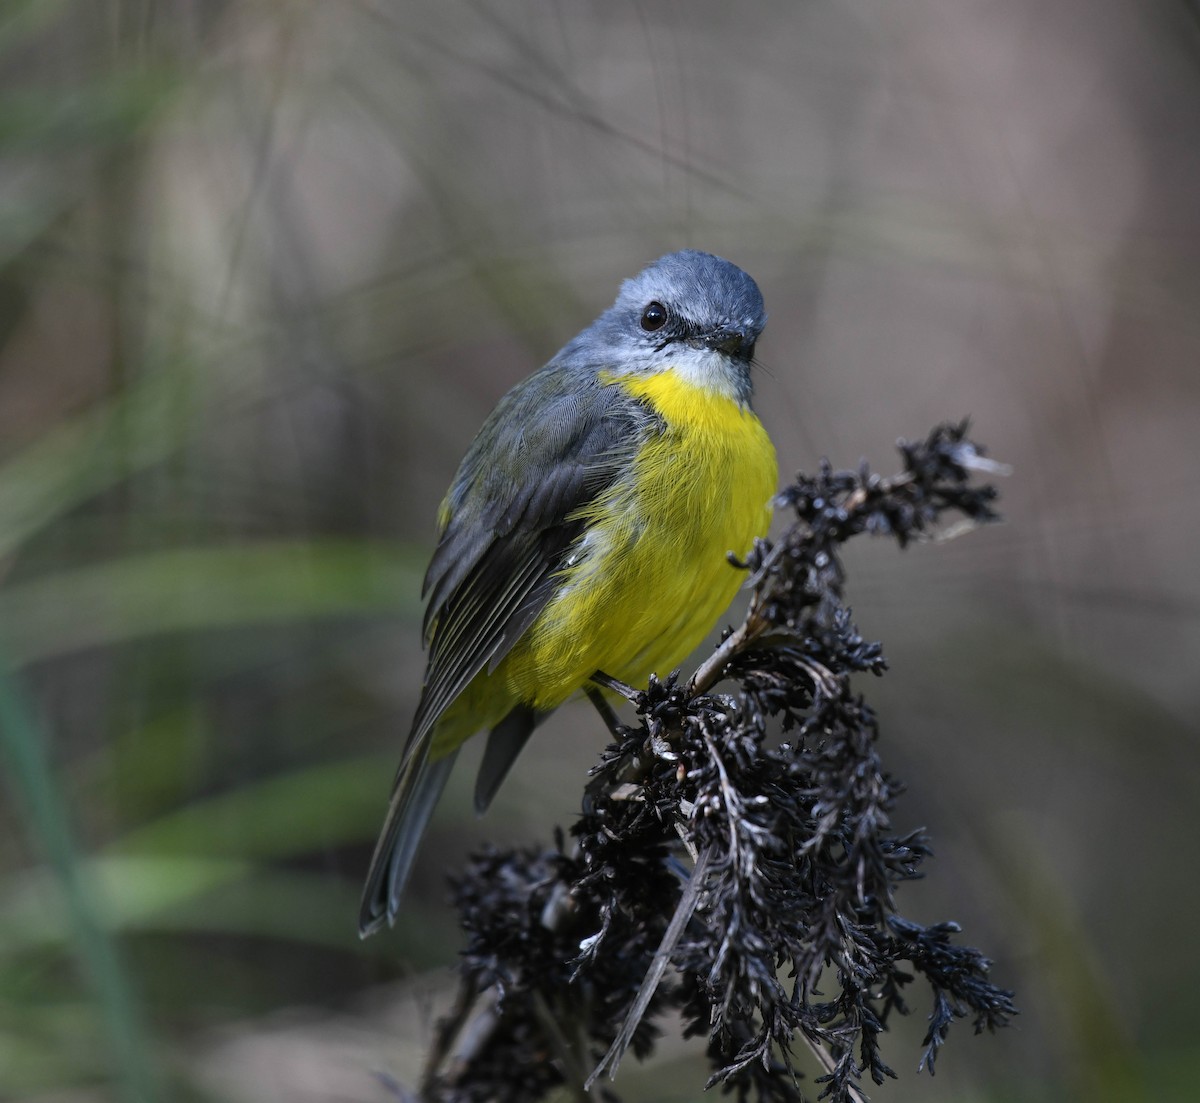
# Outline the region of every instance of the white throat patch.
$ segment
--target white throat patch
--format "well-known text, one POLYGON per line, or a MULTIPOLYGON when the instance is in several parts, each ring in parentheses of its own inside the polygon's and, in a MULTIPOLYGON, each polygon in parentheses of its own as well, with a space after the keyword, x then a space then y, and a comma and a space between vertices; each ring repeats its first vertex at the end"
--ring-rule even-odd
POLYGON ((741 402, 744 398, 744 383, 726 354, 718 350, 695 348, 681 342, 671 346, 663 355, 663 369, 673 369, 681 379, 695 387, 741 402))

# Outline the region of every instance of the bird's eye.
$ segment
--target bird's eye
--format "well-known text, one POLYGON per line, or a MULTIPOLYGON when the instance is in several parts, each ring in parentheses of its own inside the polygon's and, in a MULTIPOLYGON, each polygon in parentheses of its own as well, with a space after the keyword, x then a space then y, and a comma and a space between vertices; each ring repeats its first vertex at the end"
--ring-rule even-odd
POLYGON ((642 328, 648 332, 653 332, 662 328, 666 323, 668 315, 666 309, 663 304, 657 301, 653 301, 648 304, 643 312, 640 322, 642 328))

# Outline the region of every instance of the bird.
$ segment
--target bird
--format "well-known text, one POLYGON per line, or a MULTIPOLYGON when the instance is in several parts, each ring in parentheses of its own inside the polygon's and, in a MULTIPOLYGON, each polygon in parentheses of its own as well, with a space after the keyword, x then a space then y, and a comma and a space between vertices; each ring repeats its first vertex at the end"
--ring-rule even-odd
POLYGON ((754 354, 767 317, 756 281, 735 264, 709 253, 688 249, 664 255, 621 284, 614 303, 540 369, 505 393, 473 440, 439 509, 437 541, 421 591, 427 602, 422 629, 428 656, 423 684, 363 893, 358 925, 362 938, 394 922, 419 844, 463 742, 481 731, 489 732, 475 788, 475 808, 482 814, 538 723, 579 691, 595 693, 593 675, 636 686, 675 668, 697 647, 732 601, 743 578, 727 557, 746 554, 769 527, 778 474, 775 448, 751 404, 754 354))

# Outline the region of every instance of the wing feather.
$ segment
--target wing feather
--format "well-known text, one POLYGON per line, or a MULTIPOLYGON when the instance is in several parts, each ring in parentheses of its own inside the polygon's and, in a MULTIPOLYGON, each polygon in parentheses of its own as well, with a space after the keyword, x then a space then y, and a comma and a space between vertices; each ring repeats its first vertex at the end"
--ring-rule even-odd
POLYGON ((482 669, 494 669, 537 616, 554 591, 555 575, 585 526, 577 513, 627 471, 638 449, 656 423, 653 414, 619 387, 600 383, 596 372, 568 372, 552 363, 508 393, 484 425, 460 467, 442 510, 446 523, 426 575, 425 633, 429 654, 425 683, 406 748, 406 758, 425 742, 447 708, 482 669))

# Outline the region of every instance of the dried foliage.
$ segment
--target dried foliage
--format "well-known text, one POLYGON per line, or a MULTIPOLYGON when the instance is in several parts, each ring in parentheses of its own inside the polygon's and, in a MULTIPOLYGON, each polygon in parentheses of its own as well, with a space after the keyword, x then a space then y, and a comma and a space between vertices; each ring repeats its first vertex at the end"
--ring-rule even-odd
POLYGON ((639 1058, 651 1053, 668 1010, 681 1014, 686 1034, 706 1036, 712 1077, 740 1100, 803 1101, 794 1043, 803 1041, 820 1064, 813 1094, 836 1102, 861 1099, 864 1076, 878 1084, 894 1074, 881 1055, 880 1040, 892 1013, 907 1013, 906 989, 919 976, 933 992, 922 1065, 930 1070, 955 1018, 970 1017, 977 1031, 1004 1025, 1015 1012, 1010 993, 988 981, 989 962, 977 951, 954 943, 955 923, 921 926, 896 913, 895 891, 931 853, 923 833, 896 834, 890 816, 902 786, 885 768, 876 748, 876 716, 850 683, 853 674, 885 671, 881 645, 863 640, 846 608, 840 546, 859 532, 892 537, 902 547, 956 520, 993 521, 994 487, 971 485, 972 472, 1001 473, 966 436, 966 424, 938 427, 920 444, 900 443, 904 471, 892 478, 822 466, 816 476, 800 476, 779 497, 796 518, 781 541, 760 541, 746 562, 753 593, 749 614, 686 685, 673 676, 640 692, 598 679, 625 694, 637 709, 638 727, 612 725, 616 738, 593 771, 570 847, 560 835, 553 850, 482 853, 455 882, 456 900, 468 938, 459 1004, 443 1025, 422 1090, 426 1100, 529 1103, 564 1085, 577 1099, 618 1099, 606 1080, 628 1048, 639 1058), (722 678, 736 682, 737 693, 712 693, 722 678))

